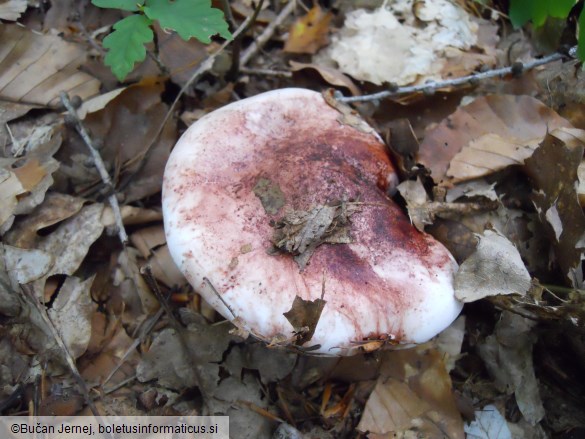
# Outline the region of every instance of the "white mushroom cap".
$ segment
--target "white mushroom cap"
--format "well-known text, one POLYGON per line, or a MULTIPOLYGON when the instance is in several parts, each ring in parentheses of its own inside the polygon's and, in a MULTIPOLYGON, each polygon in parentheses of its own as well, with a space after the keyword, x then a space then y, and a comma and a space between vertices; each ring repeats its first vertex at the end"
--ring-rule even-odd
POLYGON ((385 339, 404 344, 425 342, 448 326, 459 314, 463 305, 454 298, 453 276, 458 266, 446 248, 430 236, 416 231, 405 215, 385 194, 398 180, 379 137, 342 122, 342 114, 327 104, 320 93, 302 89, 281 89, 230 104, 205 116, 190 127, 177 143, 166 166, 162 199, 166 235, 172 257, 192 285, 221 314, 249 331, 268 342, 293 337, 294 327, 285 316, 297 296, 305 300, 324 299, 325 304, 311 339, 304 342, 303 347, 319 346, 314 352, 332 355, 356 354, 364 340, 385 339), (346 227, 351 243, 320 244, 302 270, 291 254, 270 252, 275 236, 275 224, 294 212, 309 212, 321 206, 354 207, 346 227), (257 188, 263 184, 270 186, 264 194, 257 188))

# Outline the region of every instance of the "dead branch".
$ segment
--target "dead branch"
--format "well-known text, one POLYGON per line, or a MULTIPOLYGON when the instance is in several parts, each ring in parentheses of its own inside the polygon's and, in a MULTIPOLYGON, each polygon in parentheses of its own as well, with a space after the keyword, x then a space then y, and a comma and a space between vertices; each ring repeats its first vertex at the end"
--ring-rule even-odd
POLYGON ((576 52, 576 48, 572 48, 568 54, 557 52, 539 59, 524 63, 517 62, 507 67, 489 70, 457 78, 441 81, 434 81, 423 84, 401 87, 393 87, 389 90, 367 95, 346 97, 339 91, 335 92, 334 97, 339 101, 345 103, 375 101, 396 96, 420 92, 431 94, 440 89, 465 85, 472 85, 476 84, 480 81, 495 77, 499 77, 511 74, 517 75, 542 65, 566 58, 568 56, 573 56, 576 52))
POLYGON ((92 140, 87 130, 78 116, 75 108, 72 104, 65 92, 61 92, 60 95, 61 100, 68 113, 73 119, 77 131, 89 149, 96 167, 105 186, 110 194, 108 198, 109 203, 113 211, 119 238, 125 248, 128 243, 128 236, 124 227, 119 205, 115 192, 115 189, 110 176, 107 170, 99 152, 94 145, 92 140))

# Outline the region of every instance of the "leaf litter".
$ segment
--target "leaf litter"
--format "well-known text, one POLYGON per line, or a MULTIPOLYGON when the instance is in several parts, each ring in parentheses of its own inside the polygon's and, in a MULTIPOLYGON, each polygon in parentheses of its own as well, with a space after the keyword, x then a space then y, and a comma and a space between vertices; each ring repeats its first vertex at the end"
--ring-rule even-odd
MULTIPOLYGON (((462 437, 464 431, 471 437, 545 437, 585 426, 585 414, 578 403, 585 395, 578 378, 583 370, 585 307, 581 273, 585 231, 582 209, 583 134, 582 102, 580 65, 568 62, 548 66, 535 74, 540 86, 527 76, 497 80, 502 90, 528 90, 537 96, 485 95, 485 89, 468 87, 463 94, 416 95, 424 111, 419 112, 413 98, 394 104, 371 102, 353 108, 335 101, 332 90, 324 96, 340 112, 339 123, 363 127, 359 112, 375 127, 390 126, 388 121, 409 117, 411 125, 399 196, 417 229, 439 234, 461 264, 458 293, 468 301, 463 316, 429 345, 387 353, 392 340, 360 340, 364 353, 348 359, 310 357, 310 339, 327 299, 327 272, 321 300, 295 301, 287 315, 296 349, 283 349, 276 340, 268 346, 233 329, 187 283, 170 259, 161 221, 159 194, 164 163, 179 131, 176 120, 193 121, 189 116, 268 89, 299 85, 320 90, 332 84, 360 96, 378 83, 410 83, 463 74, 496 61, 496 25, 470 13, 476 7, 456 10, 468 36, 457 43, 406 46, 403 37, 411 31, 424 40, 456 28, 445 25, 451 6, 439 10, 430 2, 401 2, 359 11, 353 3, 336 1, 333 9, 296 9, 302 32, 285 34, 296 22, 286 17, 245 75, 228 76, 229 66, 214 71, 189 89, 159 138, 157 132, 177 88, 184 86, 209 49, 155 28, 168 75, 151 59, 128 77, 137 83, 120 85, 95 59, 103 55, 103 32, 121 16, 89 6, 67 20, 60 5, 21 15, 23 26, 3 26, 4 51, 0 57, 0 235, 0 412, 27 412, 33 392, 43 389, 38 413, 87 414, 87 399, 55 338, 64 344, 102 414, 228 414, 242 438, 270 437, 277 430, 312 437, 413 437, 462 437), (114 211, 104 202, 112 189, 103 186, 86 150, 57 109, 59 90, 82 97, 81 113, 113 180, 131 241, 126 249, 116 238, 114 211), (397 58, 384 49, 382 62, 400 59, 419 67, 375 69, 360 61, 380 40, 357 53, 346 42, 390 33, 402 32, 391 51, 420 55, 397 58), (167 304, 163 308, 140 271, 148 263, 167 304), (21 49, 14 64, 4 56, 18 45, 21 49), (453 104, 466 94, 465 104, 453 113, 453 104), (51 59, 40 52, 59 48, 51 59), (34 307, 29 297, 36 297, 42 307, 34 307), (42 313, 54 324, 54 335, 42 313), (293 49, 284 57, 283 44, 293 49)), ((303 269, 317 246, 350 244, 352 214, 367 206, 348 201, 289 211, 269 200, 274 221, 273 250, 292 255, 303 269)), ((247 32, 244 45, 281 13, 266 4, 257 25, 247 32)), ((22 12, 26 2, 8 1, 8 20, 22 12)), ((253 6, 236 1, 232 6, 236 22, 253 6)), ((388 147, 402 151, 395 130, 388 147)), ((522 47, 531 44, 521 35, 522 47)))

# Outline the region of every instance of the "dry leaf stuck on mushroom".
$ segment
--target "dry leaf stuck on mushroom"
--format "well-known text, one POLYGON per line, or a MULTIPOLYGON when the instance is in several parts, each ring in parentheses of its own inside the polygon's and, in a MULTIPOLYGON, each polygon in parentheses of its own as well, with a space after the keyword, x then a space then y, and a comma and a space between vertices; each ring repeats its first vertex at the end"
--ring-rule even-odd
POLYGON ((190 127, 177 144, 167 164, 163 187, 163 210, 167 240, 172 257, 195 289, 222 314, 241 328, 274 345, 287 344, 322 354, 343 355, 359 352, 364 340, 391 340, 386 345, 424 342, 449 325, 458 314, 462 306, 453 294, 453 276, 457 266, 449 252, 431 237, 416 230, 402 211, 386 195, 394 189, 398 179, 379 137, 345 122, 338 109, 329 106, 320 93, 299 89, 284 89, 266 93, 228 105, 207 115, 190 127))

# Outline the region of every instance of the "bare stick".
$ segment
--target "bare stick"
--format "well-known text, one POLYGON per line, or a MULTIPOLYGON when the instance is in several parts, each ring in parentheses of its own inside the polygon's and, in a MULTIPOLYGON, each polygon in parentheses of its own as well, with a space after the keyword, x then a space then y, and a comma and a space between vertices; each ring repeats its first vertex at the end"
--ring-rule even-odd
POLYGON ((240 58, 240 66, 245 66, 271 38, 275 31, 294 10, 296 2, 294 1, 289 1, 277 17, 266 27, 264 31, 244 52, 240 58))
MULTIPOLYGON (((559 52, 528 62, 524 64, 520 63, 515 63, 511 66, 486 71, 443 81, 434 81, 423 84, 402 87, 398 87, 369 95, 346 97, 339 91, 335 91, 335 98, 339 101, 344 103, 374 101, 400 95, 409 94, 418 92, 431 93, 443 88, 474 84, 481 80, 512 74, 518 74, 536 67, 556 61, 567 57, 567 55, 559 52)), ((572 50, 568 53, 571 57, 572 50)))
POLYGON ((115 190, 113 183, 99 152, 95 147, 91 138, 85 127, 78 116, 75 108, 72 104, 65 92, 61 92, 60 96, 63 104, 74 121, 76 129, 89 149, 94 163, 105 186, 110 194, 108 198, 109 203, 113 211, 116 225, 118 230, 118 236, 124 247, 128 244, 128 236, 125 230, 117 198, 114 192, 115 190))
POLYGON ((254 75, 269 76, 289 78, 293 76, 292 72, 284 70, 260 69, 253 69, 244 67, 240 69, 241 73, 245 74, 254 75))

